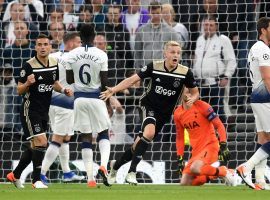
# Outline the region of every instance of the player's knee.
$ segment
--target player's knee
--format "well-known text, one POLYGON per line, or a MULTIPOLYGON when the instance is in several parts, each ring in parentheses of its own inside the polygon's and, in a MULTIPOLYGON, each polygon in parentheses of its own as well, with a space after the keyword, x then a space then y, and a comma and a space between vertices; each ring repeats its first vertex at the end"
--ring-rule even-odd
POLYGON ((109 140, 109 138, 108 129, 105 130, 99 133, 97 138, 96 141, 98 142, 103 139, 105 139, 109 140))
POLYGON ((91 143, 89 142, 82 142, 81 145, 82 149, 87 149, 85 148, 92 149, 92 141, 91 143))

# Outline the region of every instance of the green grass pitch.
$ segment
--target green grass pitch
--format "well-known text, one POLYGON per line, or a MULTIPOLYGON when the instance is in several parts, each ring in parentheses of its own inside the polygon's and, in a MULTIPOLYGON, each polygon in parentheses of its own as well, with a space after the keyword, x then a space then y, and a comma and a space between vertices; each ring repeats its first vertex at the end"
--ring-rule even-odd
POLYGON ((102 185, 98 185, 98 188, 87 188, 86 184, 50 184, 49 189, 40 190, 31 188, 31 185, 27 184, 25 189, 17 189, 11 184, 0 184, 0 199, 5 200, 78 200, 149 200, 171 200, 175 199, 180 200, 235 200, 249 200, 253 199, 260 200, 269 198, 270 191, 258 191, 252 190, 245 186, 231 187, 220 185, 208 185, 197 187, 185 187, 177 185, 140 185, 136 186, 126 185, 114 185, 109 188, 102 185))

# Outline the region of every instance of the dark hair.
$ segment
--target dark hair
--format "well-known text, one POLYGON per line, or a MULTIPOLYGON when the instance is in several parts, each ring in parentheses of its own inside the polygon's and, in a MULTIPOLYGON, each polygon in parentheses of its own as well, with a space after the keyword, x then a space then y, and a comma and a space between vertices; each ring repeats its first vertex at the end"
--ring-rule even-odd
POLYGON ((150 12, 151 10, 162 9, 162 6, 160 2, 154 1, 150 3, 148 7, 148 11, 150 12))
POLYGON ((57 8, 54 7, 49 10, 49 14, 54 13, 52 12, 62 13, 60 14, 64 15, 64 13, 63 9, 59 8, 55 7, 57 8))
POLYGON ((88 44, 90 43, 91 45, 95 36, 95 31, 93 26, 89 24, 83 24, 80 30, 80 36, 83 43, 88 44))
POLYGON ((49 36, 48 36, 45 34, 41 33, 41 35, 40 33, 36 39, 37 41, 37 39, 41 39, 46 38, 50 40, 49 36))
POLYGON ((81 5, 79 8, 79 13, 84 12, 88 10, 90 13, 93 13, 93 9, 91 5, 81 5))
POLYGON ((260 36, 262 33, 261 29, 264 28, 262 29, 267 29, 269 27, 270 19, 270 18, 266 17, 263 17, 259 19, 257 23, 257 30, 260 36))
POLYGON ((79 33, 75 32, 68 32, 70 33, 66 33, 63 38, 63 42, 65 43, 77 37, 80 37, 79 33))

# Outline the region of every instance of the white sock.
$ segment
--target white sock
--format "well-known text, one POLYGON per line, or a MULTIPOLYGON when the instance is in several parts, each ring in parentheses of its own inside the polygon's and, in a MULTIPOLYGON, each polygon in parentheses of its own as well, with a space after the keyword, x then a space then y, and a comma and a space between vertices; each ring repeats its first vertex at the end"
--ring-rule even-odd
POLYGON ((60 148, 59 151, 59 156, 62 169, 63 172, 66 173, 70 172, 71 171, 69 165, 70 152, 69 151, 69 143, 63 143, 60 148))
POLYGON ((101 139, 99 142, 99 148, 101 156, 101 166, 104 166, 107 171, 107 165, 109 161, 110 153, 110 141, 107 139, 101 139))
POLYGON ((266 152, 261 148, 260 147, 246 163, 245 166, 246 164, 246 168, 248 172, 251 172, 256 165, 257 165, 262 161, 267 159, 269 155, 267 152, 266 152))
POLYGON ((87 173, 88 179, 88 181, 90 181, 94 180, 93 173, 93 153, 92 149, 88 148, 83 148, 82 151, 82 158, 84 163, 85 169, 87 173))
POLYGON ((56 144, 51 143, 47 149, 44 157, 43 161, 42 161, 41 174, 46 175, 47 172, 52 164, 55 160, 59 153, 59 146, 55 145, 56 144))
POLYGON ((263 160, 258 164, 255 167, 255 174, 256 182, 259 183, 265 183, 265 180, 264 176, 266 171, 267 159, 263 160))

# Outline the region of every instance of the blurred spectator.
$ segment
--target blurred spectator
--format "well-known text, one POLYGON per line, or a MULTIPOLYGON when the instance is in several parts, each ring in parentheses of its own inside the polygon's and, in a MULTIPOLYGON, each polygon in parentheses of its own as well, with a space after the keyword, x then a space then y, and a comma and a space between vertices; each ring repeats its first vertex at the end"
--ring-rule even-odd
POLYGON ((88 23, 92 24, 93 22, 93 10, 91 6, 87 5, 81 5, 79 9, 79 19, 77 29, 77 31, 80 31, 81 26, 84 24, 88 23))
POLYGON ((16 88, 16 83, 18 82, 19 74, 21 68, 23 63, 24 63, 28 60, 35 55, 34 46, 27 37, 29 31, 26 23, 22 21, 14 23, 14 33, 16 37, 14 44, 4 49, 3 54, 3 60, 1 66, 6 67, 3 69, 8 71, 8 75, 5 70, 4 76, 4 82, 5 87, 4 92, 5 96, 5 110, 6 116, 4 120, 8 128, 13 128, 14 131, 20 131, 21 127, 19 114, 20 112, 21 96, 18 96, 16 88))
POLYGON ((18 80, 20 71, 22 64, 35 55, 34 48, 35 50, 34 46, 27 37, 28 33, 29 35, 29 30, 27 26, 26 22, 20 21, 22 22, 15 22, 14 25, 14 31, 15 39, 14 44, 8 47, 3 50, 3 63, 4 65, 9 64, 13 69, 13 75, 17 84, 18 80))
POLYGON ((228 83, 234 72, 236 68, 236 60, 232 45, 229 38, 221 33, 221 35, 217 34, 217 29, 218 25, 215 16, 207 16, 203 21, 203 34, 197 39, 195 53, 195 59, 193 68, 194 72, 194 76, 198 78, 200 90, 200 95, 201 99, 211 104, 216 113, 218 113, 223 123, 226 122, 226 117, 224 111, 224 97, 225 87, 228 87, 228 83))
POLYGON ((180 42, 180 37, 167 23, 162 21, 162 13, 161 15, 162 9, 160 2, 151 2, 148 9, 151 17, 151 20, 146 24, 138 28, 136 35, 135 42, 135 68, 139 68, 146 65, 156 59, 163 58, 163 49, 164 43, 172 40, 180 42))
POLYGON ((64 13, 62 9, 60 8, 52 8, 48 14, 49 18, 48 16, 48 21, 44 21, 43 23, 44 23, 41 27, 40 31, 47 35, 49 35, 48 31, 49 29, 50 24, 53 23, 61 22, 62 24, 64 17, 64 13))
MULTIPOLYGON (((4 13, 6 9, 6 5, 7 5, 5 1, 6 0, 0 0, 0 48, 3 48, 4 44, 4 39, 3 24, 3 19, 4 13)), ((2 50, 3 49, 0 49, 0 53, 2 50)))
POLYGON ((67 31, 74 31, 76 30, 79 18, 76 14, 74 6, 74 0, 61 0, 59 6, 63 11, 64 13, 63 22, 65 25, 67 31))
POLYGON ((231 39, 234 47, 236 56, 238 59, 238 64, 237 69, 231 80, 231 87, 230 96, 232 96, 229 101, 230 105, 234 105, 233 108, 237 108, 237 112, 246 112, 245 108, 248 100, 246 96, 250 96, 251 90, 251 82, 249 77, 249 73, 247 61, 248 49, 254 44, 257 39, 257 35, 255 19, 255 14, 254 10, 255 6, 253 0, 227 0, 227 8, 228 16, 229 14, 234 21, 230 22, 236 24, 236 28, 233 34, 231 39))
POLYGON ((125 71, 123 67, 123 61, 117 57, 117 54, 107 45, 107 41, 105 35, 105 34, 98 33, 95 37, 94 40, 94 46, 95 46, 100 49, 107 53, 108 57, 108 79, 109 81, 108 86, 112 87, 119 83, 120 81, 124 79, 124 73, 125 71))
POLYGON ((23 18, 27 21, 29 21, 33 22, 38 25, 38 22, 42 21, 44 17, 44 6, 41 0, 15 0, 8 3, 3 19, 3 21, 9 21, 11 17, 11 8, 14 3, 20 3, 24 8, 24 14, 23 18))
POLYGON ((181 23, 177 23, 175 20, 175 12, 171 4, 163 4, 162 7, 162 14, 163 18, 167 24, 171 26, 179 35, 180 36, 182 49, 185 50, 187 49, 189 39, 189 35, 186 27, 181 23))
MULTIPOLYGON (((112 107, 113 111, 113 113, 111 117, 110 116, 111 122, 111 127, 109 131, 111 143, 115 144, 119 144, 123 143, 130 142, 132 141, 130 137, 126 134, 125 121, 125 114, 124 109, 122 105, 116 97, 112 96, 110 99, 110 103, 112 107)), ((113 52, 107 50, 107 42, 105 36, 105 35, 99 33, 99 34, 95 36, 94 41, 94 46, 95 46, 100 49, 107 53, 108 57, 108 78, 110 83, 107 85, 111 86, 115 86, 118 82, 117 81, 116 72, 117 74, 117 68, 115 68, 116 61, 112 56, 116 55, 111 53, 113 52)))
MULTIPOLYGON (((112 5, 108 7, 107 19, 108 23, 106 23, 104 31, 106 35, 107 45, 116 53, 118 58, 123 60, 121 62, 125 64, 121 67, 123 67, 127 69, 129 68, 133 68, 134 62, 130 47, 130 43, 129 42, 130 38, 128 30, 126 29, 120 21, 121 11, 121 7, 116 5, 112 5)), ((122 79, 124 78, 123 76, 122 79)))
MULTIPOLYGON (((7 21, 3 23, 3 27, 4 35, 3 35, 5 39, 5 47, 9 46, 13 44, 16 38, 14 32, 14 23, 20 21, 25 21, 24 16, 25 16, 24 11, 23 5, 19 3, 15 2, 10 6, 10 20, 7 21)), ((29 37, 32 41, 33 40, 37 37, 38 33, 38 29, 37 28, 33 23, 26 21, 27 23, 28 28, 29 32, 29 37)))
POLYGON ((186 27, 181 23, 175 21, 175 12, 172 5, 170 4, 163 4, 162 7, 162 12, 163 20, 169 25, 179 34, 181 42, 182 52, 182 62, 186 63, 184 64, 188 66, 191 65, 187 63, 187 59, 189 58, 187 51, 189 39, 189 34, 186 27))
POLYGON ((65 32, 65 26, 63 22, 54 22, 49 25, 49 35, 51 39, 52 49, 54 51, 64 50, 64 44, 63 39, 65 32))
POLYGON ((19 126, 20 122, 15 120, 16 117, 18 113, 14 112, 14 108, 16 103, 15 99, 16 93, 16 86, 15 81, 12 74, 13 73, 12 66, 8 64, 0 67, 0 102, 2 103, 3 107, 3 115, 2 117, 3 121, 1 122, 3 130, 8 132, 13 131, 19 131, 19 126))
POLYGON ((106 18, 107 9, 108 11, 106 4, 105 5, 105 0, 91 0, 91 5, 93 9, 93 21, 95 26, 95 30, 100 31, 100 30, 104 30, 104 27, 106 18))
POLYGON ((132 51, 133 49, 134 51, 135 43, 136 32, 139 27, 148 22, 150 18, 148 10, 145 9, 141 7, 141 0, 126 0, 127 8, 126 10, 122 12, 122 22, 125 27, 129 31, 130 35, 130 44, 132 51))

